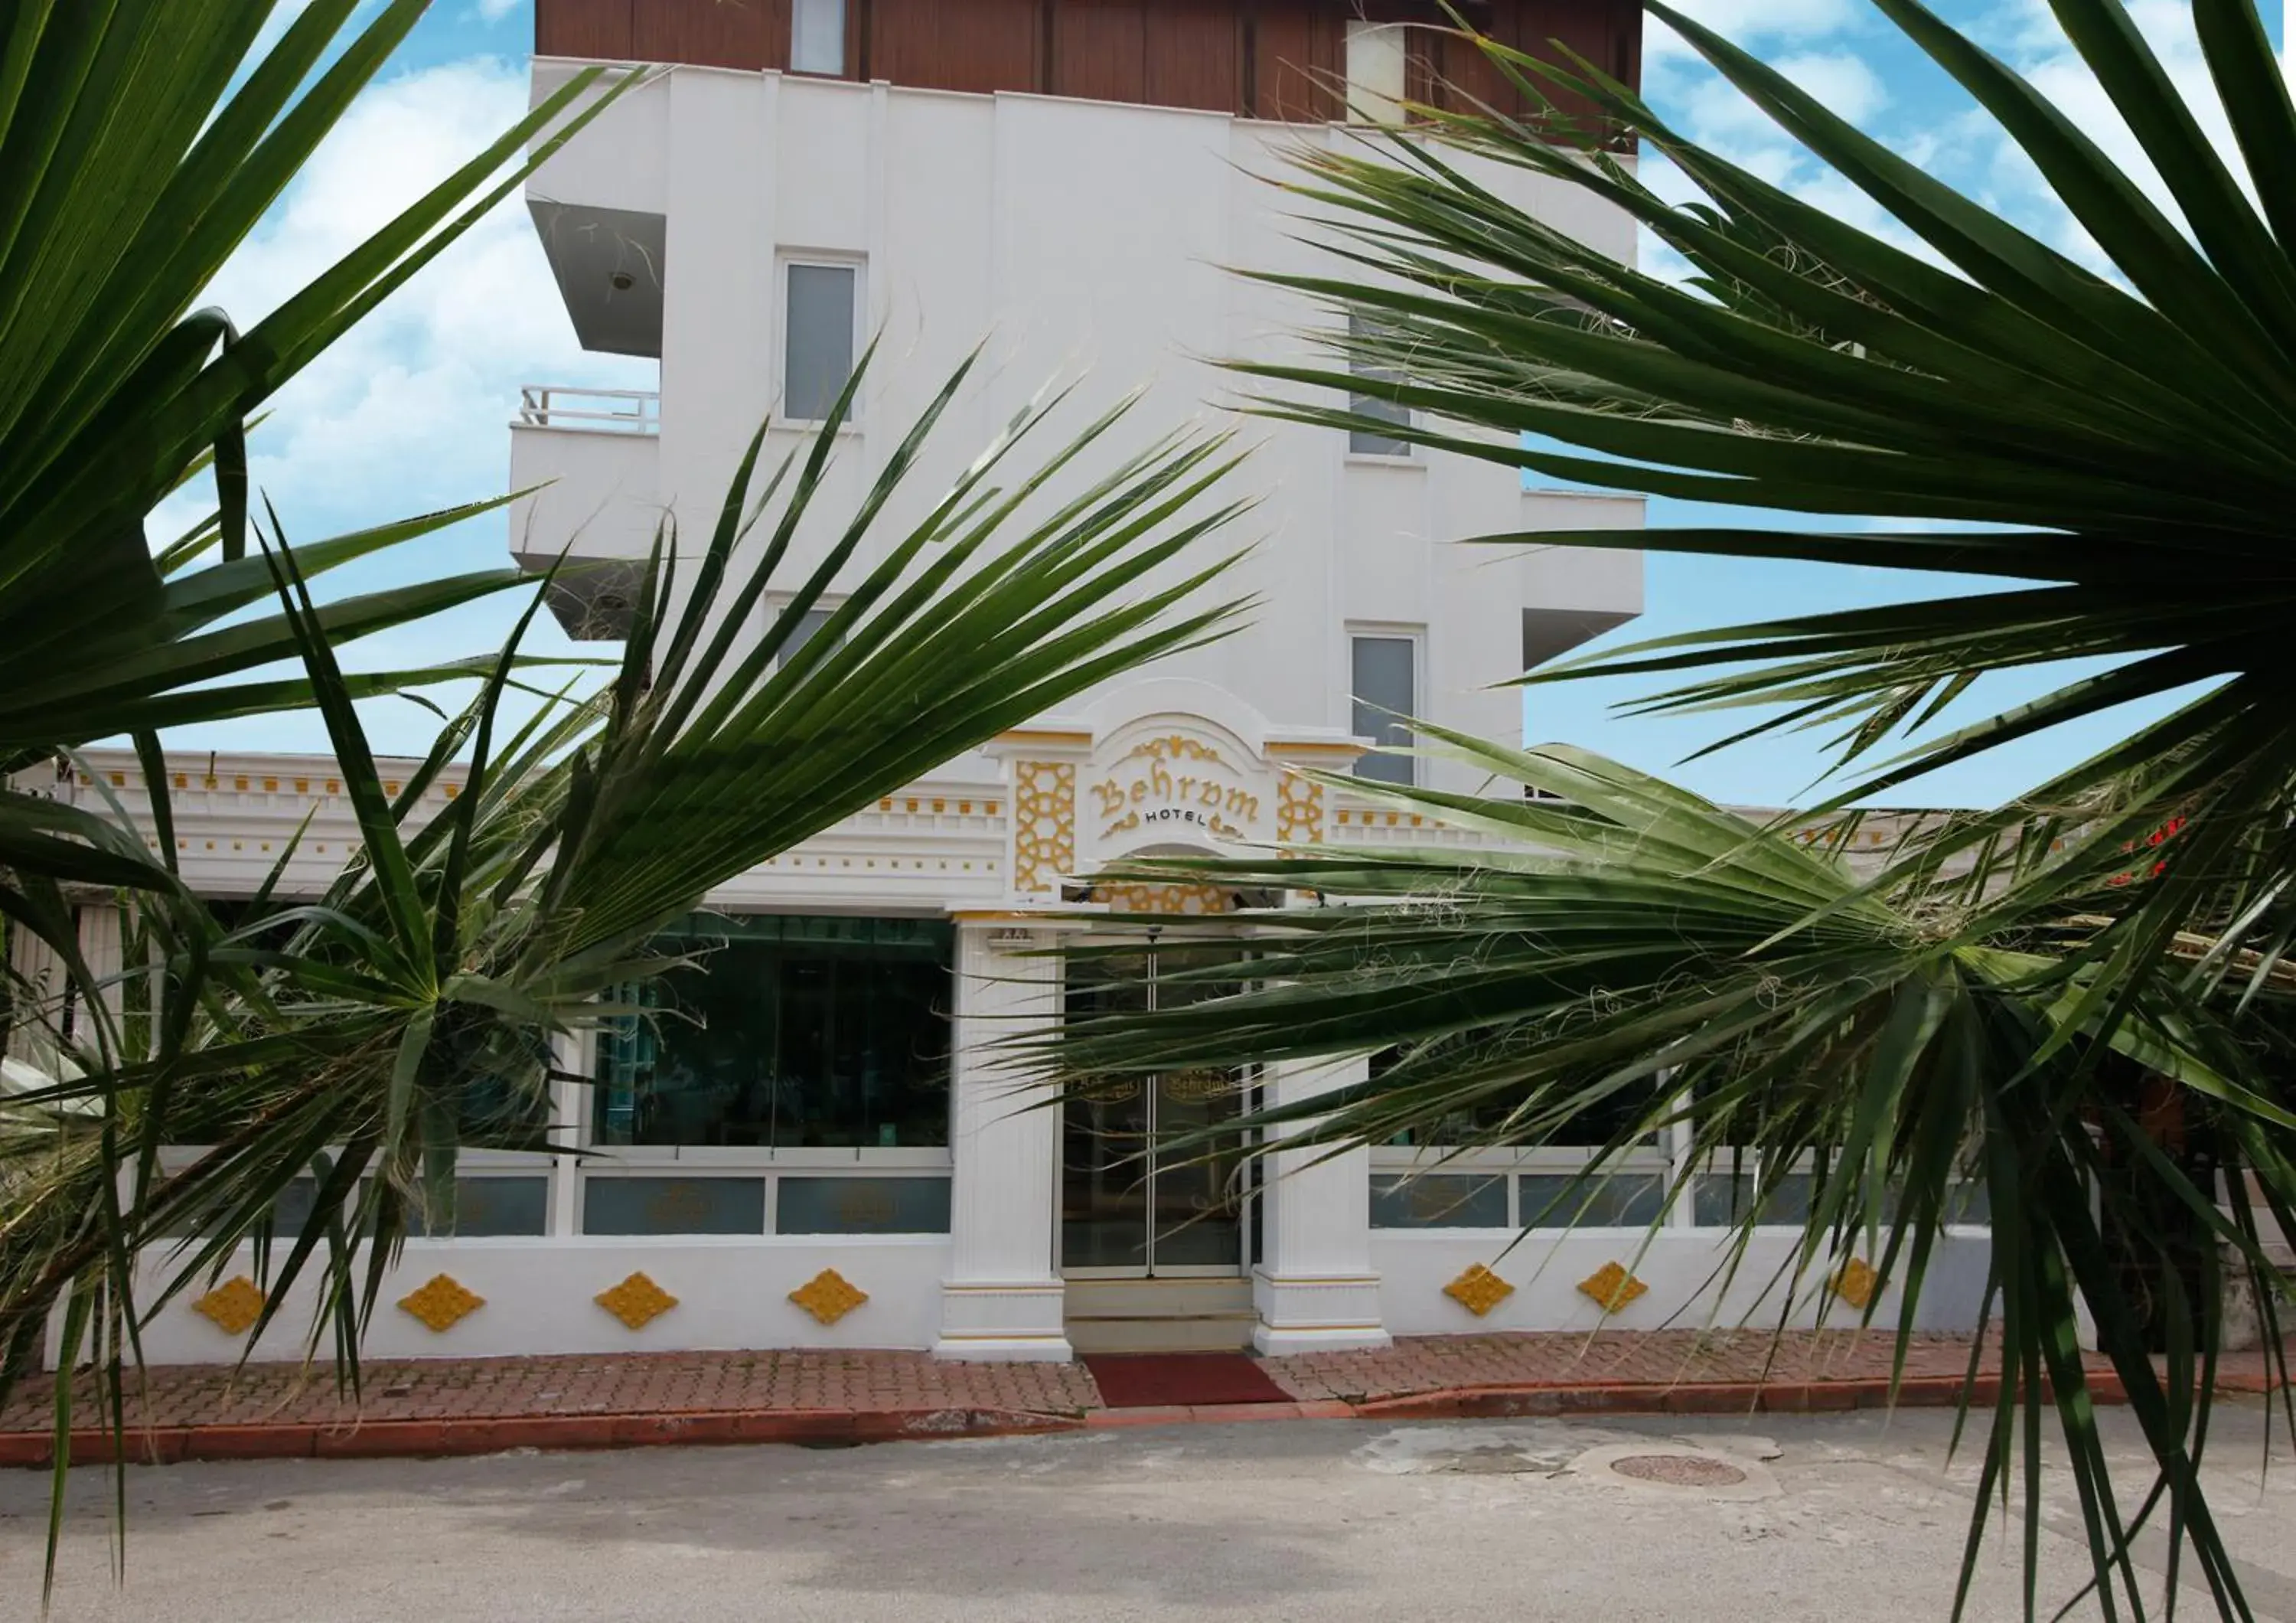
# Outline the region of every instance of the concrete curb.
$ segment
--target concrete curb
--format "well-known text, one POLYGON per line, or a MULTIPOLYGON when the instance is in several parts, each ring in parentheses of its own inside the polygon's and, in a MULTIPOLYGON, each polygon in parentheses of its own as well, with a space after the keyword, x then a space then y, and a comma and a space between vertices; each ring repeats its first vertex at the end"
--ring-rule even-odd
MULTIPOLYGON (((513 1449, 591 1450, 673 1446, 786 1444, 831 1448, 895 1441, 1048 1434, 1161 1425, 1317 1420, 1456 1420, 1618 1414, 1730 1414, 1833 1413, 1891 1406, 1890 1382, 1871 1379, 1790 1382, 1554 1384, 1458 1388, 1380 1398, 1095 1410, 1078 1414, 955 1407, 866 1411, 795 1409, 199 1425, 128 1429, 125 1441, 129 1460, 141 1463, 287 1458, 393 1458, 480 1455, 513 1449)), ((1973 1383, 1946 1377, 1907 1378, 1896 1390, 1895 1405, 1906 1408, 1950 1407, 1964 1400, 1988 1405, 2000 1395, 1999 1378, 1985 1375, 1973 1383)), ((53 1435, 45 1432, 0 1432, 0 1468, 45 1468, 53 1462, 53 1435)), ((110 1431, 82 1428, 70 1434, 71 1459, 77 1464, 110 1462, 116 1455, 110 1431)), ((2126 1401, 2118 1378, 2099 1372, 2088 1380, 2092 1399, 2103 1405, 2126 1401)))
MULTIPOLYGON (((400 1458, 488 1454, 512 1449, 588 1450, 652 1446, 783 1443, 832 1447, 902 1440, 1040 1434, 1080 1429, 1081 1416, 993 1409, 929 1408, 870 1411, 831 1410, 714 1411, 635 1414, 575 1414, 128 1428, 125 1439, 128 1458, 137 1463, 287 1458, 400 1458)), ((53 1433, 0 1433, 0 1468, 45 1468, 54 1461, 53 1433)), ((70 1436, 71 1459, 75 1464, 109 1462, 115 1457, 114 1438, 105 1429, 78 1429, 70 1436)))

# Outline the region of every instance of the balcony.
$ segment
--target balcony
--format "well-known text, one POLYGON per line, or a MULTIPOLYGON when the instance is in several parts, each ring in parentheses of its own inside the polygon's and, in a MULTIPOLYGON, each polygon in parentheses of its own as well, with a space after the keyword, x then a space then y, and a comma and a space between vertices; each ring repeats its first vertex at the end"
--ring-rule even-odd
POLYGON ((658 392, 531 385, 522 388, 518 415, 512 423, 511 485, 521 494, 510 507, 511 551, 521 566, 537 573, 568 561, 551 590, 551 608, 570 636, 585 640, 620 637, 660 518, 659 462, 660 398, 658 392))

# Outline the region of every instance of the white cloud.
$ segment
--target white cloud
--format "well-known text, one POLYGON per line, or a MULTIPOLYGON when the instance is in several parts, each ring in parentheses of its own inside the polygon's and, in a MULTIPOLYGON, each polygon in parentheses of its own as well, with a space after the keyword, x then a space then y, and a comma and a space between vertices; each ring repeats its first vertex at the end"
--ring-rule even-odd
POLYGON ((518 7, 521 0, 477 0, 476 13, 480 20, 488 23, 499 21, 518 7))
MULTIPOLYGON (((1751 48, 1784 39, 1816 39, 1841 31, 1857 21, 1860 10, 1849 0, 1676 0, 1676 8, 1691 20, 1716 32, 1734 44, 1751 48)), ((1669 60, 1697 59, 1693 49, 1675 30, 1654 17, 1645 20, 1644 61, 1663 63, 1669 60)))
MULTIPOLYGON (((521 198, 515 192, 285 387, 250 444, 252 482, 275 504, 291 539, 301 541, 502 493, 508 484, 509 421, 525 382, 655 388, 657 363, 581 350, 521 198)), ((405 73, 372 86, 353 105, 258 232, 242 245, 201 301, 222 305, 243 332, 502 133, 528 110, 525 64, 480 57, 405 73)), ((505 522, 496 515, 341 572, 341 589, 363 589, 508 563, 505 522)), ((347 662, 358 667, 482 652, 498 644, 517 605, 502 599, 354 645, 347 662)), ((325 747, 316 720, 298 715, 196 729, 199 746, 325 747)), ((432 723, 404 702, 365 706, 381 748, 421 748, 432 723)), ((170 539, 213 503, 201 487, 165 505, 149 528, 170 539)), ((561 647, 545 622, 538 643, 561 647)))
MULTIPOLYGON (((508 421, 521 382, 545 381, 652 385, 653 364, 581 351, 521 198, 513 194, 302 373, 275 401, 272 418, 256 438, 253 472, 296 531, 308 535, 501 491, 507 475, 508 421)), ((450 63, 385 80, 363 95, 322 146, 274 214, 226 266, 209 295, 245 328, 316 277, 516 120, 528 107, 524 67, 483 58, 450 63)))

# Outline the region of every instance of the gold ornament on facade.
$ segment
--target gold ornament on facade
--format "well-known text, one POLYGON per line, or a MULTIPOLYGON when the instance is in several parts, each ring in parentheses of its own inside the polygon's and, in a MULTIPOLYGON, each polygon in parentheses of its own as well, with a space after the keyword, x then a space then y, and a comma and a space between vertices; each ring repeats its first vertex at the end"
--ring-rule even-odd
POLYGON ((397 1304, 435 1333, 442 1333, 486 1304, 484 1300, 448 1275, 440 1273, 397 1304))
POLYGON ((791 1292, 788 1298, 824 1326, 832 1325, 868 1300, 868 1296, 832 1269, 824 1269, 804 1285, 791 1292))
POLYGON ((1830 1281, 1830 1287, 1834 1294, 1855 1309, 1863 1310, 1873 1301, 1881 1281, 1875 1271, 1863 1260, 1853 1256, 1845 1261, 1830 1281))
POLYGON ((1278 780, 1277 839, 1284 844, 1321 843, 1324 836, 1324 809, 1323 783, 1288 772, 1278 780))
POLYGON ((593 1299, 602 1307, 634 1332, 677 1305, 679 1299, 670 1295, 642 1271, 635 1273, 593 1299))
POLYGON ((1500 1303, 1513 1293, 1515 1288, 1486 1265, 1476 1263, 1443 1288, 1444 1292, 1480 1318, 1486 1316, 1500 1303))
POLYGON ((1607 1313, 1616 1313, 1646 1293, 1648 1287, 1616 1261, 1611 1261, 1577 1286, 1578 1289, 1598 1304, 1607 1313))
POLYGON ((257 1322, 266 1304, 266 1293, 244 1275, 237 1275, 198 1298, 191 1306, 227 1334, 242 1335, 257 1322))
POLYGON ((1075 804, 1077 768, 1073 762, 1020 761, 1014 762, 1015 890, 1029 894, 1054 891, 1061 877, 1072 871, 1076 865, 1075 804))
POLYGON ((1095 886, 1090 899, 1107 905, 1111 913, 1199 917, 1223 914, 1234 910, 1230 892, 1210 885, 1134 883, 1095 886))

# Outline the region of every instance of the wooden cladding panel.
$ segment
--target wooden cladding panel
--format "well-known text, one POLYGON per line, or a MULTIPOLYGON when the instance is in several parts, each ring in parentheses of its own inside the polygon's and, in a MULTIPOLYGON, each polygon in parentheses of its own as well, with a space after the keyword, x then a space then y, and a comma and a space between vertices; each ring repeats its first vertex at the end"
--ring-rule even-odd
MULTIPOLYGON (((1025 91, 1312 121, 1341 117, 1346 23, 1353 18, 1430 25, 1414 31, 1408 94, 1466 108, 1479 100, 1510 114, 1522 110, 1520 93, 1467 42, 1439 34, 1447 19, 1433 0, 847 0, 849 67, 855 77, 977 94, 1025 91)), ((540 54, 781 70, 789 61, 791 0, 537 0, 536 48, 540 54)), ((1546 56, 1557 38, 1630 86, 1640 83, 1640 0, 1465 0, 1467 21, 1507 45, 1546 56)))
POLYGON ((1235 0, 1157 0, 1150 13, 1144 45, 1144 100, 1151 104, 1230 112, 1243 111, 1242 54, 1243 21, 1235 0))
POLYGON ((632 52, 639 60, 750 70, 787 65, 791 23, 788 0, 634 0, 632 52))
POLYGON ((539 55, 627 61, 637 59, 633 47, 633 11, 637 0, 537 0, 535 51, 539 55))
POLYGON ((1146 100, 1144 67, 1148 23, 1144 0, 1054 0, 1052 76, 1049 87, 1054 94, 1086 99, 1136 103, 1146 100))
POLYGON ((1308 121, 1324 120, 1340 116, 1341 102, 1332 87, 1342 72, 1341 45, 1344 15, 1335 8, 1292 0, 1261 0, 1255 20, 1250 111, 1258 118, 1308 121))
POLYGON ((1041 89, 1041 54, 1045 30, 1039 0, 870 0, 869 76, 898 85, 981 94, 1041 89))

